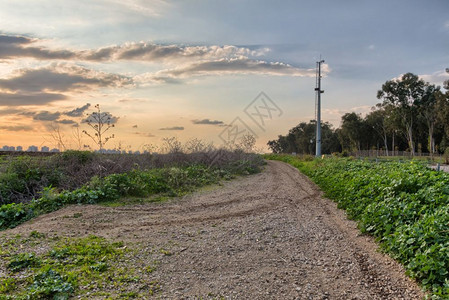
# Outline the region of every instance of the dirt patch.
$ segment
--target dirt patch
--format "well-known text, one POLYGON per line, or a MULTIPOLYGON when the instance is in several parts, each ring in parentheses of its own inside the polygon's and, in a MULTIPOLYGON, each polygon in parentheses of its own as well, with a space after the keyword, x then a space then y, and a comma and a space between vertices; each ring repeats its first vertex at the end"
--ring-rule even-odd
MULTIPOLYGON (((359 234, 355 223, 347 220, 344 212, 336 208, 336 204, 322 197, 318 188, 294 168, 282 162, 269 161, 263 173, 224 183, 224 187, 216 187, 163 203, 112 208, 92 205, 72 206, 38 218, 4 233, 11 234, 28 234, 34 230, 52 235, 67 236, 83 236, 92 234, 137 245, 139 249, 157 249, 159 253, 157 268, 150 276, 160 284, 160 291, 153 297, 165 299, 227 298, 231 299, 422 299, 423 295, 418 286, 404 275, 404 269, 393 260, 377 251, 377 246, 371 238, 359 234)), ((139 267, 131 258, 129 266, 139 267)), ((143 254, 148 252, 136 253, 140 262, 143 254)))

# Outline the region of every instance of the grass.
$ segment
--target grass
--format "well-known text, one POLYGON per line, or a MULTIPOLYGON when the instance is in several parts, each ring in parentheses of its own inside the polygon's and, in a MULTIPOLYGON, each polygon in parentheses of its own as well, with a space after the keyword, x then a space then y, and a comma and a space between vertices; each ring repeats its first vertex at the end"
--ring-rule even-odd
POLYGON ((157 267, 157 262, 149 259, 150 263, 144 260, 135 259, 141 256, 147 259, 152 257, 152 253, 142 253, 145 255, 135 255, 140 251, 137 245, 125 244, 121 242, 111 242, 103 238, 91 235, 83 238, 69 238, 49 237, 37 232, 32 232, 28 237, 16 236, 11 237, 3 236, 0 244, 1 268, 7 272, 6 276, 0 277, 0 299, 65 299, 78 296, 89 298, 99 296, 112 299, 120 298, 125 299, 137 298, 149 294, 157 293, 160 285, 150 275, 157 267), (139 269, 132 267, 138 265, 139 269), (33 253, 29 249, 34 249, 33 253))

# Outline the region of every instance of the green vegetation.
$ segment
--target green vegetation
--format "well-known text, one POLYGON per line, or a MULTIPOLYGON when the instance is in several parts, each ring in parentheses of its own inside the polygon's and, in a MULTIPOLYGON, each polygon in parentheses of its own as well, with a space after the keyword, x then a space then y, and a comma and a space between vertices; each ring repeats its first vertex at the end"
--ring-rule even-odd
POLYGON ((135 270, 126 266, 125 261, 134 255, 133 251, 120 242, 112 243, 103 238, 92 236, 81 238, 58 238, 46 239, 44 235, 34 233, 28 238, 17 237, 10 239, 2 240, 0 247, 4 250, 1 254, 3 263, 9 273, 4 277, 0 277, 0 299, 66 299, 77 295, 91 297, 100 296, 108 296, 114 298, 130 298, 139 296, 139 290, 143 289, 147 293, 155 293, 159 288, 157 282, 151 279, 149 274, 154 271, 155 267, 143 265, 147 275, 144 274, 145 279, 135 270), (22 248, 33 246, 35 242, 39 242, 43 245, 47 245, 46 250, 39 254, 23 252, 22 248))
POLYGON ((103 178, 95 177, 87 184, 80 188, 73 191, 63 191, 59 193, 53 188, 45 188, 42 193, 42 197, 29 203, 13 203, 0 206, 0 230, 14 227, 36 216, 57 210, 68 204, 92 204, 105 202, 112 203, 123 197, 149 197, 153 195, 168 196, 175 196, 185 194, 205 185, 216 183, 223 179, 229 179, 236 175, 260 172, 260 165, 249 161, 242 161, 238 167, 220 168, 209 168, 203 165, 193 165, 186 167, 179 167, 145 170, 134 170, 120 174, 113 174, 103 178))
POLYGON ((346 210, 349 217, 357 221, 362 232, 375 236, 380 243, 382 249, 404 265, 409 275, 417 280, 428 290, 433 294, 433 298, 449 298, 449 173, 432 171, 418 161, 377 163, 350 159, 329 159, 304 161, 292 156, 280 155, 266 155, 267 159, 279 160, 289 163, 297 168, 318 184, 328 197, 336 201, 339 207, 346 210))

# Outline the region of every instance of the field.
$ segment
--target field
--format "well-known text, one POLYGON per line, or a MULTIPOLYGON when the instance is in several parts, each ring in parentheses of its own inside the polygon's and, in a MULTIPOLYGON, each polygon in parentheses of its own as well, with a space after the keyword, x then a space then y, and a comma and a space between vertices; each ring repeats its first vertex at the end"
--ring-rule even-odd
POLYGON ((432 293, 434 298, 449 298, 449 292, 449 213, 449 174, 428 169, 422 162, 416 161, 375 163, 351 159, 332 159, 305 161, 289 156, 281 156, 273 155, 266 158, 284 161, 296 167, 308 176, 321 187, 326 196, 336 201, 339 208, 345 209, 350 219, 357 220, 360 231, 374 236, 380 244, 383 250, 388 253, 403 265, 411 277, 417 279, 426 289, 432 293))

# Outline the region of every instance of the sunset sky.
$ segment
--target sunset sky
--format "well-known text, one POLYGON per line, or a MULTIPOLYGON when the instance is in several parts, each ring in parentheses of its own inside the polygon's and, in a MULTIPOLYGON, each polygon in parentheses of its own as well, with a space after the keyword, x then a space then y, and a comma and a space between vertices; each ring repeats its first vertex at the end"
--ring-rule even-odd
MULTIPOLYGON (((229 130, 238 128, 257 137, 257 145, 267 151, 266 143, 299 123, 314 119, 315 87, 315 66, 321 55, 325 61, 322 87, 325 91, 322 97, 323 119, 338 127, 341 115, 347 112, 367 113, 377 102, 376 93, 384 82, 407 72, 418 74, 426 80, 439 85, 448 77, 444 70, 449 66, 449 0, 395 0, 245 1, 93 0, 59 1, 41 0, 1 0, 0 8, 0 145, 21 146, 26 148, 30 145, 57 147, 53 134, 58 127, 67 147, 77 148, 76 132, 89 129, 82 121, 99 103, 102 111, 111 113, 116 126, 110 131, 116 136, 107 143, 106 148, 129 147, 134 150, 141 150, 148 144, 159 145, 164 137, 176 137, 183 141, 196 137, 219 145, 229 137, 229 130)), ((82 136, 82 144, 90 144, 88 137, 82 136)))

